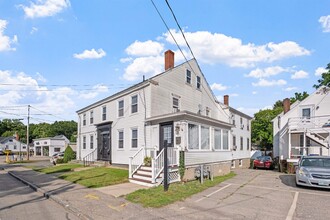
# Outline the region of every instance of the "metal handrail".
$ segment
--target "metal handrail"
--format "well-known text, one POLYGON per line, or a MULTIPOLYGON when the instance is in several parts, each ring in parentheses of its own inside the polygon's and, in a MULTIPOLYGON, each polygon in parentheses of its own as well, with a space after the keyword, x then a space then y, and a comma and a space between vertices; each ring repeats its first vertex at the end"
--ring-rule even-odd
POLYGON ((94 163, 95 159, 95 153, 97 149, 94 150, 88 154, 83 158, 83 163, 84 167, 89 166, 94 163))

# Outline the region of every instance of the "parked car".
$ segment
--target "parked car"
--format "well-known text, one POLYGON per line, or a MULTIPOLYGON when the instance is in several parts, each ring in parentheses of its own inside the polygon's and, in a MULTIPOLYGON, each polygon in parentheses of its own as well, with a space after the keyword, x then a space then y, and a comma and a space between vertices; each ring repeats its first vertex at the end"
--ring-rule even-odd
POLYGON ((253 167, 254 169, 258 168, 273 169, 274 169, 274 162, 270 156, 260 156, 256 158, 253 162, 253 167))
POLYGON ((325 188, 330 189, 330 156, 304 156, 299 159, 298 165, 296 169, 296 185, 301 186, 307 186, 312 187, 325 188))
POLYGON ((59 159, 63 159, 64 155, 64 152, 58 152, 54 153, 50 159, 50 162, 54 164, 55 166, 57 164, 57 160, 59 159))

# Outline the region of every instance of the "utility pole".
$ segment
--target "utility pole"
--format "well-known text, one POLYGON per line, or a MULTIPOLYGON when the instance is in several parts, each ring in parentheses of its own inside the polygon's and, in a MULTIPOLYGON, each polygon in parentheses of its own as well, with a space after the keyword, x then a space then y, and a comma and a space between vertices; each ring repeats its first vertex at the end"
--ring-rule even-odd
POLYGON ((28 161, 30 156, 29 141, 29 127, 30 113, 30 105, 28 105, 28 109, 27 122, 27 142, 26 140, 27 144, 27 159, 28 161))
POLYGON ((168 146, 167 146, 168 144, 166 139, 164 142, 164 178, 163 176, 164 180, 164 190, 165 192, 168 191, 169 186, 168 181, 168 151, 167 153, 168 146))

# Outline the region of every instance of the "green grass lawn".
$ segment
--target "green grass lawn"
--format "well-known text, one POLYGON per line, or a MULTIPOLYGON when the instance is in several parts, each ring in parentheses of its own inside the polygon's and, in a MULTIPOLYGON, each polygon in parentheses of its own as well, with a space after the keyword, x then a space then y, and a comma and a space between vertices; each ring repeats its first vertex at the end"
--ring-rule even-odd
POLYGON ((33 168, 33 170, 47 174, 57 173, 62 172, 68 172, 73 171, 73 169, 84 166, 80 164, 60 164, 55 166, 43 168, 33 168))
POLYGON ((147 189, 143 189, 139 190, 127 195, 126 199, 132 202, 141 204, 145 207, 161 207, 173 203, 177 201, 183 200, 194 194, 198 193, 208 188, 216 185, 222 182, 235 176, 236 175, 232 172, 224 176, 214 177, 213 181, 209 180, 205 180, 203 185, 198 180, 185 183, 176 183, 170 184, 168 191, 165 193, 162 185, 157 187, 147 189))
POLYGON ((80 184, 85 186, 89 188, 96 188, 106 186, 113 185, 121 183, 128 182, 128 171, 126 170, 113 168, 99 167, 98 167, 90 169, 76 172, 72 172, 63 174, 62 175, 58 177, 61 178, 71 182, 80 184))

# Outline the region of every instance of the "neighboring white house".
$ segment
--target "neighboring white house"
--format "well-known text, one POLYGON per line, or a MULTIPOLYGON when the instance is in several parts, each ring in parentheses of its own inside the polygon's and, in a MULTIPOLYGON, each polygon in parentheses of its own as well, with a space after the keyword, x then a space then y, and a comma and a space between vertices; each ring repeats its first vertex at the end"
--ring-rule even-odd
POLYGON ((329 147, 330 129, 330 88, 328 87, 322 86, 301 102, 297 101, 290 107, 290 100, 286 99, 283 101, 284 111, 272 120, 273 124, 273 151, 274 157, 278 157, 295 161, 303 155, 330 155, 329 147))
POLYGON ((37 139, 33 139, 34 156, 51 156, 56 152, 63 152, 70 143, 70 141, 63 135, 57 135, 59 136, 42 138, 37 139))
MULTIPOLYGON (((133 177, 143 163, 144 156, 149 156, 153 157, 152 168, 152 177, 157 177, 163 169, 164 147, 167 142, 169 163, 175 167, 179 164, 179 151, 183 156, 186 169, 185 175, 186 179, 194 178, 195 168, 201 164, 211 165, 215 176, 229 171, 231 167, 248 167, 250 154, 250 117, 228 106, 229 97, 225 95, 225 103, 221 103, 217 100, 209 86, 195 59, 174 67, 174 53, 170 51, 165 51, 165 71, 153 77, 77 111, 79 119, 78 124, 77 158, 81 160, 100 160, 107 161, 112 164, 125 164, 130 166, 130 177, 133 177), (237 140, 233 144, 233 134, 237 140)), ((178 173, 174 174, 178 178, 178 173)))
POLYGON ((27 145, 15 139, 17 138, 13 136, 11 137, 0 137, 0 149, 4 151, 5 150, 10 150, 12 152, 16 152, 14 153, 21 152, 27 152, 27 145))

